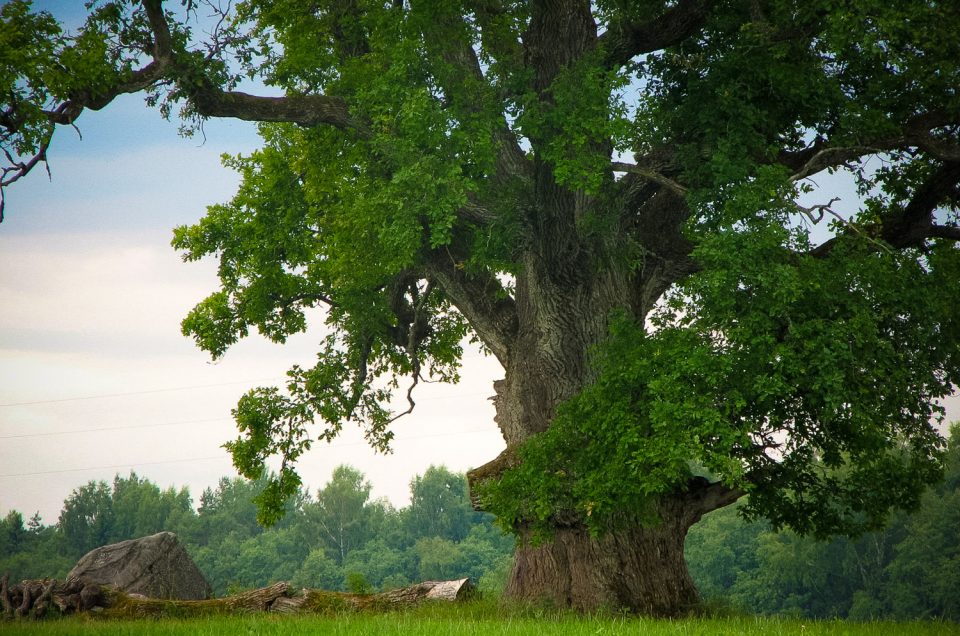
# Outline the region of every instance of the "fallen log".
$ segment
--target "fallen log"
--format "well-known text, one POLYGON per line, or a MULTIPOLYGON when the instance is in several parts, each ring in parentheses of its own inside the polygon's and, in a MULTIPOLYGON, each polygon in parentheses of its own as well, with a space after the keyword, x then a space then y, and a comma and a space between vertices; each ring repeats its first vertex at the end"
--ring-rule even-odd
POLYGON ((457 602, 470 597, 475 589, 468 578, 451 581, 429 581, 390 591, 373 594, 356 594, 310 589, 295 590, 285 582, 223 598, 193 601, 181 600, 150 599, 114 591, 109 592, 111 598, 103 614, 106 617, 160 617, 169 616, 188 617, 257 612, 332 614, 359 611, 386 611, 413 607, 425 602, 434 601, 457 602))
POLYGON ((475 589, 468 578, 448 581, 426 581, 406 587, 375 594, 353 594, 312 589, 303 589, 299 593, 277 599, 271 607, 271 611, 285 613, 332 614, 355 611, 387 611, 414 607, 424 602, 435 601, 457 602, 468 599, 475 593, 475 589))
POLYGON ((449 581, 426 581, 402 588, 376 594, 354 594, 311 589, 294 590, 289 583, 279 582, 270 586, 216 599, 184 600, 148 598, 138 594, 128 594, 109 586, 103 586, 81 579, 71 579, 63 582, 52 579, 24 581, 18 585, 8 586, 8 575, 0 579, 0 600, 4 618, 43 618, 52 606, 64 614, 95 610, 104 618, 192 617, 265 612, 329 614, 359 611, 385 611, 408 608, 430 601, 456 602, 469 597, 474 589, 469 579, 449 581))
POLYGON ((285 582, 279 582, 270 586, 216 599, 194 600, 160 599, 148 598, 138 594, 127 594, 112 588, 106 589, 106 600, 102 614, 106 617, 119 617, 156 618, 168 616, 187 617, 264 612, 269 611, 277 599, 287 596, 290 592, 290 585, 285 582))

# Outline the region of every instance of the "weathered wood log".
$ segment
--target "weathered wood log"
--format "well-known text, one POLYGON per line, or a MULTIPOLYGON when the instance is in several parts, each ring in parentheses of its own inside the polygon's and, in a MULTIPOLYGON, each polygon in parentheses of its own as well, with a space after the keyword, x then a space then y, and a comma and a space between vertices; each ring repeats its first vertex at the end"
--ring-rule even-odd
POLYGON ((15 609, 14 616, 17 618, 27 615, 31 607, 32 601, 32 585, 28 583, 24 583, 22 586, 22 599, 20 605, 15 609))
POLYGON ((166 616, 189 617, 267 612, 333 614, 357 611, 380 611, 408 608, 430 600, 453 602, 467 599, 474 589, 468 578, 452 581, 429 581, 377 594, 353 594, 310 589, 295 590, 285 582, 218 599, 184 600, 147 598, 139 594, 129 594, 113 588, 78 579, 62 582, 50 579, 23 582, 10 588, 4 578, 0 595, 6 599, 4 607, 10 606, 9 617, 43 618, 49 607, 54 606, 63 614, 87 611, 99 606, 103 618, 157 618, 166 616))
POLYGON ((474 589, 468 578, 452 581, 429 581, 398 589, 376 594, 354 594, 311 589, 294 590, 285 582, 223 598, 195 601, 150 599, 124 594, 115 590, 109 591, 104 616, 143 617, 159 617, 170 614, 178 616, 200 616, 250 612, 305 613, 333 614, 356 611, 380 611, 412 607, 430 600, 453 602, 467 599, 474 589))
POLYGON ((9 585, 9 575, 0 580, 0 604, 3 608, 2 619, 23 618, 43 618, 51 607, 55 607, 62 614, 88 610, 102 604, 105 596, 100 586, 81 579, 70 580, 63 582, 53 579, 28 580, 12 586, 9 585))
POLYGON ((36 619, 42 618, 45 614, 47 608, 50 604, 52 600, 52 595, 57 583, 56 579, 49 579, 44 586, 40 595, 33 604, 33 617, 36 619))
POLYGON ((168 615, 191 617, 238 613, 249 613, 270 611, 271 607, 278 598, 287 596, 291 586, 285 582, 279 582, 267 587, 217 599, 193 600, 160 599, 144 597, 138 594, 127 594, 112 588, 106 588, 105 611, 103 616, 132 617, 160 617, 168 615))
POLYGON ((5 573, 0 581, 0 605, 2 605, 3 611, 3 617, 7 619, 13 618, 13 605, 11 600, 8 586, 9 580, 9 573, 5 573))
POLYGON ((458 580, 446 581, 428 581, 397 589, 375 594, 353 594, 312 589, 304 589, 295 595, 277 599, 271 607, 271 611, 283 613, 309 613, 332 614, 353 611, 384 611, 413 607, 427 601, 442 601, 453 602, 465 600, 476 590, 468 578, 458 580))
POLYGON ((474 589, 469 579, 465 578, 460 580, 440 581, 426 581, 411 586, 382 593, 378 595, 380 601, 391 604, 408 605, 414 605, 426 600, 458 601, 466 598, 473 593, 474 589))

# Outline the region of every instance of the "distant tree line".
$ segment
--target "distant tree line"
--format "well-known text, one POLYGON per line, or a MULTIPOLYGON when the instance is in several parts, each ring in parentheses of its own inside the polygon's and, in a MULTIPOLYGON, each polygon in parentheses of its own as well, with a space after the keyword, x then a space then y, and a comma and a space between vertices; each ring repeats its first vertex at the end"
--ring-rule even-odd
POLYGON ((74 490, 66 500, 56 525, 44 526, 36 514, 24 524, 23 514, 13 510, 0 521, 0 573, 10 572, 12 580, 46 577, 63 577, 82 555, 95 547, 168 530, 176 533, 218 595, 286 580, 300 586, 332 590, 373 591, 403 586, 421 580, 469 577, 490 591, 502 586, 513 552, 514 540, 492 525, 492 516, 474 511, 469 500, 465 475, 434 466, 411 481, 411 505, 398 510, 384 499, 370 499, 371 484, 360 471, 345 465, 336 468, 330 481, 314 495, 302 489, 287 505, 286 515, 273 528, 258 526, 254 499, 267 482, 222 478, 216 488, 203 491, 196 511, 187 488, 162 490, 155 484, 132 473, 128 477, 115 476, 112 485, 94 480, 74 490))
POLYGON ((840 538, 825 542, 787 532, 773 532, 767 523, 746 523, 731 507, 707 515, 687 536, 686 553, 690 570, 703 596, 753 613, 794 615, 804 617, 841 617, 855 620, 937 618, 960 621, 960 424, 953 424, 945 460, 945 481, 925 494, 918 511, 898 514, 881 530, 852 539, 840 538))
MULTIPOLYGON (((490 515, 475 512, 470 505, 464 475, 434 466, 411 481, 411 505, 397 510, 383 499, 370 499, 371 485, 361 472, 348 466, 339 466, 328 483, 314 494, 301 491, 278 524, 266 530, 257 524, 254 499, 266 482, 223 478, 215 489, 205 489, 195 510, 188 490, 163 489, 133 473, 112 483, 90 481, 67 497, 57 524, 45 527, 37 514, 27 520, 15 510, 0 521, 0 573, 10 572, 13 580, 65 575, 82 554, 97 546, 167 530, 175 531, 219 595, 286 579, 300 586, 335 590, 372 591, 405 585, 418 580, 472 577, 485 590, 496 591, 502 586, 513 552, 513 539, 497 530, 490 515)), ((945 459, 945 481, 925 494, 918 511, 897 515, 881 530, 853 539, 840 538, 825 542, 787 532, 775 532, 765 523, 744 521, 731 507, 706 516, 687 536, 686 555, 691 573, 707 602, 732 606, 751 613, 850 618, 855 620, 933 618, 960 620, 960 451, 960 426, 953 426, 945 459)))

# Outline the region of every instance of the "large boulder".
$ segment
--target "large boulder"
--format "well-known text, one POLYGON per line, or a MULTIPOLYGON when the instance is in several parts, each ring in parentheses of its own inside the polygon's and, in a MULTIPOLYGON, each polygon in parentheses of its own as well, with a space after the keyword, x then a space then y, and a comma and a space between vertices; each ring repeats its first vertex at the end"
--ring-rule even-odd
POLYGON ((190 600, 210 599, 212 592, 211 587, 186 551, 172 532, 162 532, 155 535, 105 546, 95 549, 83 556, 67 576, 67 580, 82 579, 103 585, 109 585, 129 594, 140 594, 150 598, 190 600))

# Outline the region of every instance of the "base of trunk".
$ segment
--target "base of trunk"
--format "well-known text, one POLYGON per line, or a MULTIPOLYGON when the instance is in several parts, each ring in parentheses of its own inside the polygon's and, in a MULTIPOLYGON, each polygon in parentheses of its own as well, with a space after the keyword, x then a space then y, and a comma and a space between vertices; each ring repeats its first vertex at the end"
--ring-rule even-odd
POLYGON ((623 609, 645 615, 667 617, 687 614, 700 600, 686 566, 682 549, 687 528, 680 524, 664 523, 655 527, 638 526, 595 537, 584 527, 557 528, 551 540, 536 545, 528 535, 522 536, 505 593, 508 597, 529 602, 545 602, 558 606, 587 612, 603 609, 623 609))

